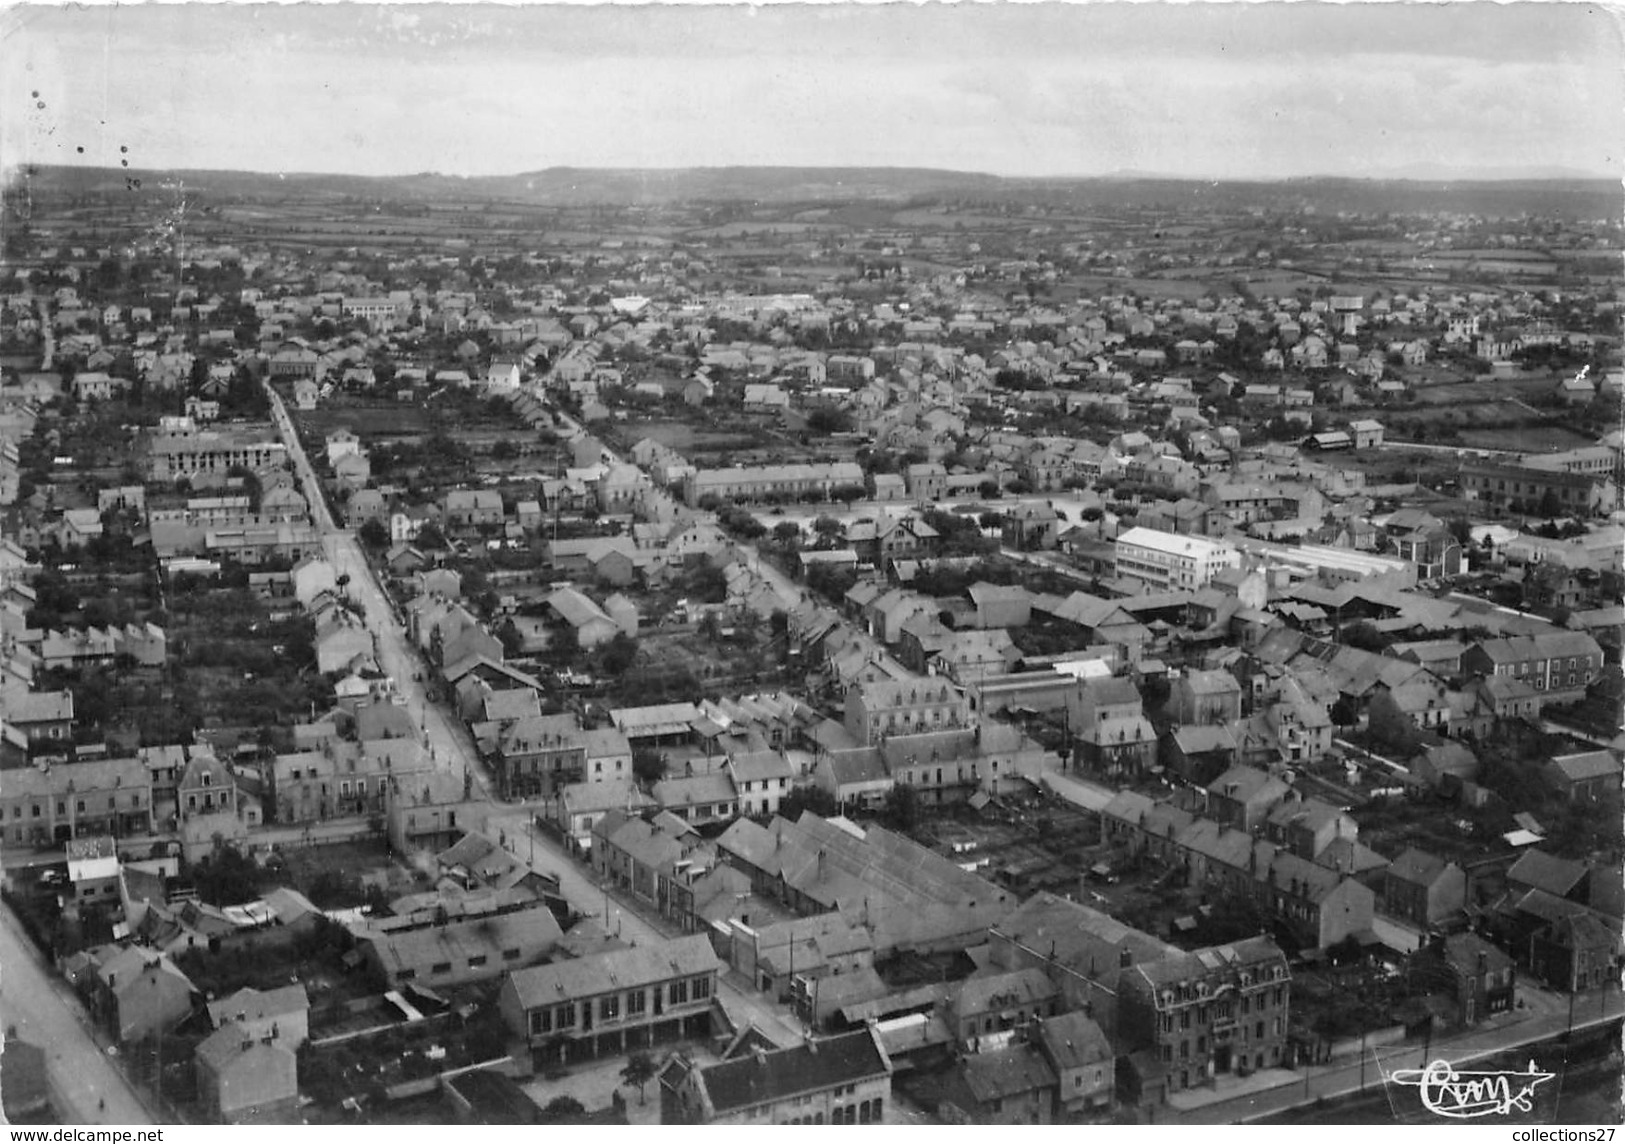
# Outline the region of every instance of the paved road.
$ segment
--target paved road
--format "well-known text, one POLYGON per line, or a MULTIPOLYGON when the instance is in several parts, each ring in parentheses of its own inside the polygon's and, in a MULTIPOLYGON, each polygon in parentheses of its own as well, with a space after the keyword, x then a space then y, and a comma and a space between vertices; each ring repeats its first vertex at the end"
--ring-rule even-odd
POLYGON ((92 1022, 69 987, 51 971, 8 907, 0 904, 0 1021, 6 1029, 15 1028, 21 1038, 45 1049, 54 1103, 60 1120, 69 1124, 147 1125, 155 1123, 130 1085, 106 1056, 93 1031, 92 1022))
MULTIPOLYGON (((680 928, 623 890, 605 888, 590 869, 568 856, 553 835, 535 828, 532 820, 536 807, 511 804, 493 804, 486 831, 493 838, 505 836, 509 851, 528 861, 536 869, 558 876, 561 894, 580 912, 598 918, 608 929, 632 944, 652 944, 682 935, 680 928)), ((753 1020, 761 1030, 785 1047, 801 1043, 804 1033, 785 1010, 760 993, 724 978, 718 989, 725 1005, 742 1020, 753 1020)))
POLYGON ((36 304, 42 328, 42 356, 39 368, 41 372, 53 369, 56 346, 55 337, 49 307, 49 298, 43 294, 36 298, 36 304))
POLYGON ((373 632, 379 667, 396 682, 437 768, 454 775, 471 774, 479 797, 489 798, 489 783, 466 728, 437 704, 429 702, 421 676, 429 670, 396 615, 353 533, 339 526, 330 513, 316 473, 300 442, 280 395, 266 383, 273 415, 309 501, 313 518, 322 535, 325 552, 337 575, 350 577, 346 587, 351 598, 362 606, 368 628, 373 632))

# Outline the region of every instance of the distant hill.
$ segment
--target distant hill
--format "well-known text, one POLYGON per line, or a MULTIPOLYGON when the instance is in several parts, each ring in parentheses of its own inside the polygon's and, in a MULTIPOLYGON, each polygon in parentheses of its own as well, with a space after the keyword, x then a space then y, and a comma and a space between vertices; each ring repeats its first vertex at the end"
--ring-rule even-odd
POLYGON ((1056 204, 1237 208, 1346 210, 1359 213, 1449 211, 1505 216, 1528 213, 1618 217, 1622 190, 1613 179, 1567 177, 1470 179, 1418 167, 1414 178, 1359 179, 1340 177, 1244 181, 1200 180, 1127 172, 1096 178, 1021 178, 921 168, 710 167, 667 169, 598 169, 561 167, 504 176, 460 177, 431 173, 377 177, 308 173, 282 174, 203 170, 145 171, 60 166, 31 168, 28 177, 34 194, 125 193, 127 176, 139 177, 146 191, 182 184, 194 193, 225 198, 326 197, 425 201, 496 201, 551 206, 711 203, 902 202, 933 199, 1056 204))

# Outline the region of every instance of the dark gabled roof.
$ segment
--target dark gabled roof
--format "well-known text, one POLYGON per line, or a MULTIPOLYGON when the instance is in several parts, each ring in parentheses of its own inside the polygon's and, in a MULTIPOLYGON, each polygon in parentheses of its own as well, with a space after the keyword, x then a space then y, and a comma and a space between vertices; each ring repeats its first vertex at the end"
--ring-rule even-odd
POLYGON ((1464 973, 1475 973, 1480 953, 1486 958, 1487 968, 1494 973, 1502 972, 1512 967, 1514 961, 1500 949, 1473 933, 1468 932, 1448 936, 1444 943, 1445 959, 1458 971, 1464 973))
POLYGON ((1524 852, 1508 871, 1506 877, 1508 882, 1541 890, 1559 897, 1565 897, 1587 876, 1588 868, 1584 863, 1560 858, 1538 849, 1529 849, 1524 852))
POLYGON ((1030 1045, 1017 1045, 998 1051, 972 1055, 962 1063, 963 1074, 967 1086, 978 1102, 985 1103, 1022 1093, 1055 1086, 1058 1082, 1055 1072, 1041 1054, 1030 1045))
POLYGON ((891 1069, 872 1032, 868 1028, 772 1052, 753 1053, 700 1070, 699 1081, 718 1115, 800 1094, 817 1092, 888 1074, 891 1069))
POLYGON ((1445 872, 1449 865, 1445 859, 1410 846, 1387 867, 1388 876, 1395 879, 1424 886, 1431 885, 1445 872))
POLYGON ((1114 1055, 1111 1045, 1098 1025, 1082 1010, 1043 1019, 1039 1026, 1039 1036, 1053 1064, 1058 1068, 1064 1070, 1112 1060, 1114 1055))
POLYGON ((1596 750, 1554 757, 1550 765, 1567 780, 1577 782, 1603 777, 1620 777, 1621 763, 1609 750, 1596 750))

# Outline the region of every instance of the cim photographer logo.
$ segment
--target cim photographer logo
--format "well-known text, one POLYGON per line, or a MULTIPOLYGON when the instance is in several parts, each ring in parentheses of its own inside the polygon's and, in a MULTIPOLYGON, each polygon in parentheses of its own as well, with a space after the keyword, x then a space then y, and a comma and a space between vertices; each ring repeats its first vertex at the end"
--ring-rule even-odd
POLYGON ((1532 1059, 1526 1071, 1458 1071, 1446 1060, 1436 1060, 1423 1068, 1397 1070, 1386 1074, 1386 1081, 1403 1087, 1417 1089, 1422 1107, 1438 1116, 1459 1120, 1533 1111, 1534 1093, 1543 1084, 1555 1078, 1554 1073, 1540 1071, 1532 1059))

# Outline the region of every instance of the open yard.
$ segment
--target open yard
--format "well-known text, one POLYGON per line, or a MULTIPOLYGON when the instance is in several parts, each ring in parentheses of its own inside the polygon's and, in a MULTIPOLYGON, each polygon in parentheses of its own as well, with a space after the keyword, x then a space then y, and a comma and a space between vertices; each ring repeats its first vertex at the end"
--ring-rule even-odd
POLYGON ((665 419, 661 420, 629 420, 616 426, 614 435, 628 447, 647 437, 690 458, 695 453, 719 453, 760 447, 765 439, 761 433, 755 432, 717 430, 702 424, 665 419))

